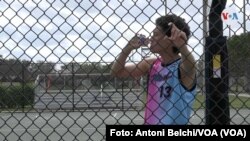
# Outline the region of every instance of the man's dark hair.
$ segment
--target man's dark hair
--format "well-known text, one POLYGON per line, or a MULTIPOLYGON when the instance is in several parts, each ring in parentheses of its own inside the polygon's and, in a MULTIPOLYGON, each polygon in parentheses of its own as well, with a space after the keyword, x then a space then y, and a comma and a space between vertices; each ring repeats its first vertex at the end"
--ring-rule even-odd
MULTIPOLYGON (((188 39, 190 36, 190 29, 189 25, 185 22, 185 19, 181 18, 181 17, 174 14, 170 14, 168 15, 162 16, 156 19, 156 25, 160 27, 164 32, 167 32, 168 28, 169 30, 169 25, 167 25, 171 22, 175 24, 177 28, 178 28, 184 32, 185 32, 188 39)), ((179 53, 178 49, 175 46, 173 49, 174 53, 179 53)))

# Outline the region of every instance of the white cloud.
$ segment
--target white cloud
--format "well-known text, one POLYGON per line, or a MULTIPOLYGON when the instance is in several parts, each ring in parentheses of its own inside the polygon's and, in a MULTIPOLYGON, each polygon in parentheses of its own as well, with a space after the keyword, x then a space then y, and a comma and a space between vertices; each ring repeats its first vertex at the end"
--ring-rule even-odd
POLYGON ((11 23, 15 25, 16 27, 20 26, 23 22, 23 21, 20 17, 16 16, 11 19, 11 23))
POLYGON ((3 14, 4 16, 10 20, 11 19, 16 15, 16 13, 13 9, 9 8, 5 9, 7 10, 2 10, 4 11, 3 14))
POLYGON ((31 15, 29 15, 24 21, 27 25, 31 27, 35 24, 36 24, 37 21, 36 18, 31 15))
POLYGON ((98 14, 100 15, 97 15, 94 19, 95 22, 99 24, 97 25, 102 25, 107 21, 106 17, 102 16, 104 15, 98 14))
MULTIPOLYGON (((52 1, 42 1, 21 0, 10 3, 2 2, 0 10, 3 11, 0 15, 1 38, 0 50, 5 53, 3 56, 21 56, 22 50, 27 49, 25 52, 34 61, 38 60, 65 61, 72 61, 73 59, 80 62, 87 61, 98 61, 96 60, 110 61, 114 60, 123 47, 127 44, 127 42, 134 34, 138 32, 149 36, 152 31, 155 27, 154 23, 156 18, 165 14, 166 5, 163 5, 161 0, 153 1, 149 1, 137 0, 136 2, 132 0, 122 1, 110 1, 106 3, 103 1, 96 1, 94 4, 89 1, 62 1, 58 0, 52 1), (14 49, 13 51, 7 51, 10 49, 14 49)), ((202 4, 201 0, 195 0, 191 1, 179 0, 177 5, 177 1, 167 1, 167 13, 171 12, 180 15, 188 21, 194 37, 190 39, 189 43, 198 54, 202 54, 203 50, 202 39, 202 4)), ((243 32, 241 25, 232 29, 237 35, 243 32)), ((246 16, 250 14, 250 4, 246 10, 246 16)), ((234 1, 240 7, 244 6, 242 2, 234 1)), ((225 34, 230 33, 225 30, 225 34)), ((249 25, 249 18, 247 22, 249 25)))
POLYGON ((44 58, 45 56, 45 58, 49 56, 52 52, 51 48, 45 46, 44 48, 43 46, 43 48, 39 50, 39 54, 41 54, 44 58))
POLYGON ((0 25, 1 28, 4 27, 9 24, 9 23, 8 19, 4 16, 1 15, 0 18, 0 22, 1 20, 0 25))

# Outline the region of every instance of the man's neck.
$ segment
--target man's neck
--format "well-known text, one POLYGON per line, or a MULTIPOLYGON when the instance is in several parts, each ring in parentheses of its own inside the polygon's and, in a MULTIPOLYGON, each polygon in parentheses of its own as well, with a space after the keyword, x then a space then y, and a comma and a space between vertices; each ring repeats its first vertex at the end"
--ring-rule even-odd
POLYGON ((167 55, 161 56, 161 58, 162 64, 166 65, 171 63, 179 59, 181 57, 177 54, 173 55, 175 54, 170 54, 172 55, 167 55))

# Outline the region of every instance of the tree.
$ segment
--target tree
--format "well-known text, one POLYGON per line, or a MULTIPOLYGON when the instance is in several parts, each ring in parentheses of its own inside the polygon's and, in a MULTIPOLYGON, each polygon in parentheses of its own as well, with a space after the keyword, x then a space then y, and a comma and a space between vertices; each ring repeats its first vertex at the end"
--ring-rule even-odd
POLYGON ((111 65, 107 63, 101 62, 85 62, 83 63, 71 62, 67 64, 65 64, 62 66, 61 67, 61 72, 64 73, 73 74, 63 78, 68 80, 66 81, 71 84, 72 80, 74 81, 74 85, 77 87, 82 85, 78 85, 78 84, 82 84, 82 82, 86 80, 90 82, 91 82, 92 86, 90 87, 100 87, 101 84, 110 80, 111 79, 110 76, 103 75, 110 72, 111 65), (75 74, 84 74, 81 76, 74 76, 74 79, 73 79, 73 75, 77 75, 75 74))
POLYGON ((65 66, 61 66, 61 71, 66 70, 67 70, 66 72, 72 73, 72 70, 74 70, 73 72, 77 74, 86 74, 101 73, 101 74, 104 73, 109 73, 110 71, 111 66, 112 65, 98 62, 88 62, 80 64, 75 62, 71 63, 70 63, 63 65, 65 66))
POLYGON ((36 79, 37 75, 42 74, 47 75, 45 74, 53 73, 55 71, 55 67, 56 63, 50 62, 39 61, 36 63, 32 63, 30 68, 31 70, 31 72, 34 79, 35 77, 36 79))
POLYGON ((249 72, 250 66, 250 32, 247 33, 244 33, 240 35, 235 35, 228 39, 228 44, 229 62, 229 68, 230 76, 235 79, 236 83, 238 83, 239 76, 240 77, 245 76, 246 78, 246 83, 244 84, 247 84, 245 88, 246 91, 250 91, 250 83, 247 82, 250 82, 250 76, 248 72, 249 72))
POLYGON ((29 69, 30 62, 25 60, 19 61, 21 60, 15 59, 1 59, 0 69, 0 73, 1 81, 12 82, 26 82, 30 80, 30 73, 28 67, 29 69))

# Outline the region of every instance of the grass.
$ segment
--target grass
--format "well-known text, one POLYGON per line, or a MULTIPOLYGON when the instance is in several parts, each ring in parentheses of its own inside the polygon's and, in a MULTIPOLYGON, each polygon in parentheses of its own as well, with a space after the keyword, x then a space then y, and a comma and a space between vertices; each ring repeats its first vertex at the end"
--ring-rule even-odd
MULTIPOLYGON (((237 96, 230 95, 229 98, 230 109, 231 108, 237 109, 244 108, 250 108, 250 99, 249 97, 237 96)), ((205 96, 203 95, 198 94, 196 97, 196 99, 194 103, 194 107, 193 105, 194 109, 206 108, 205 107, 206 105, 205 100, 205 96)))

